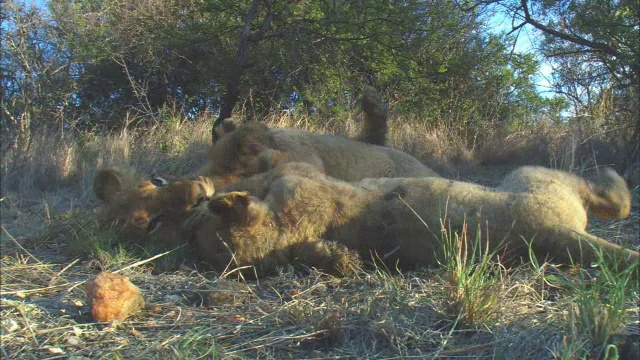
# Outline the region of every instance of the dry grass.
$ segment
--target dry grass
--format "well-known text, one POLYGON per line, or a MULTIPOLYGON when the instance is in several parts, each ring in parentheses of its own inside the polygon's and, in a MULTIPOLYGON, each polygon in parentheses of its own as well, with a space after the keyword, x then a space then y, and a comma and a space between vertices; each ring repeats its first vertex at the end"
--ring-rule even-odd
MULTIPOLYGON (((535 359, 602 357, 617 351, 622 359, 639 355, 640 321, 637 282, 591 269, 558 268, 548 264, 526 264, 506 271, 495 264, 484 269, 445 266, 441 268, 401 274, 391 269, 372 269, 347 278, 336 278, 314 271, 304 275, 285 268, 279 275, 257 281, 243 282, 203 270, 199 264, 177 267, 170 271, 156 273, 173 253, 145 263, 154 253, 121 245, 111 233, 97 230, 92 214, 96 203, 91 193, 91 182, 97 167, 110 165, 131 166, 143 174, 187 174, 197 169, 203 162, 211 123, 174 121, 169 125, 105 136, 88 134, 78 138, 41 135, 28 151, 3 153, 1 211, 2 218, 1 249, 2 284, 0 288, 2 359, 234 358, 297 359, 344 358, 518 358, 535 359), (121 323, 99 324, 92 322, 81 284, 101 270, 122 272, 140 287, 150 305, 141 313, 121 323), (464 315, 474 297, 487 300, 474 312, 491 315, 486 319, 464 315), (458 280, 464 271, 487 284, 479 290, 458 280), (618 285, 627 280, 622 291, 618 285)), ((478 149, 469 149, 447 129, 428 129, 407 121, 391 120, 390 144, 404 149, 433 165, 466 167, 443 173, 447 176, 461 176, 491 185, 513 164, 479 168, 478 149)), ((592 224, 592 232, 638 249, 638 210, 635 206, 631 220, 592 224)), ((268 121, 279 126, 295 126, 315 131, 355 135, 358 130, 358 119, 330 122, 320 127, 311 125, 311 119, 275 116, 268 121)))

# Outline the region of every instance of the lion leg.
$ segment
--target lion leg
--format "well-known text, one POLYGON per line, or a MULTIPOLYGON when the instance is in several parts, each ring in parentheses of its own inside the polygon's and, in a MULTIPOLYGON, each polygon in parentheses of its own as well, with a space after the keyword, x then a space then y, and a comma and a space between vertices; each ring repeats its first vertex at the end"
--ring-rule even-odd
POLYGON ((613 264, 616 264, 619 269, 624 269, 635 264, 640 264, 640 253, 584 232, 580 232, 565 228, 559 228, 555 229, 548 229, 538 235, 533 241, 532 246, 537 256, 542 257, 551 256, 557 261, 568 263, 575 262, 577 263, 588 264, 595 262, 599 259, 598 254, 602 254, 603 258, 613 264))
POLYGON ((293 262, 307 266, 318 268, 336 276, 345 276, 359 269, 361 265, 360 259, 357 253, 338 243, 321 240, 298 243, 292 246, 290 250, 290 254, 293 262))

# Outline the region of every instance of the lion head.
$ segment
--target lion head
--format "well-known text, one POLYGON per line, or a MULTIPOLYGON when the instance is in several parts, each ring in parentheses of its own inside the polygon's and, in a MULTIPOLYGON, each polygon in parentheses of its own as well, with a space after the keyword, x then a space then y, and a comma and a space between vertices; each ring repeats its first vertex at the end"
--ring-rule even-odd
POLYGON ((594 215, 603 219, 614 220, 619 220, 627 218, 630 214, 631 208, 632 197, 626 182, 613 168, 606 167, 592 182, 590 187, 592 191, 590 198, 589 211, 594 215))
POLYGON ((95 195, 103 202, 103 206, 99 213, 99 221, 102 226, 112 226, 117 228, 124 239, 129 242, 140 243, 151 241, 166 245, 183 243, 180 234, 184 221, 212 196, 215 190, 213 181, 209 178, 205 177, 166 179, 158 177, 142 181, 136 185, 132 174, 116 169, 101 169, 94 178, 93 188, 95 195))
POLYGON ((335 275, 344 275, 360 267, 360 259, 357 253, 348 249, 344 245, 322 239, 310 234, 302 235, 306 230, 301 228, 299 233, 289 225, 284 224, 269 204, 245 191, 233 191, 219 194, 211 198, 206 207, 202 207, 187 222, 185 228, 190 234, 190 242, 200 259, 219 271, 240 271, 245 277, 270 273, 280 266, 291 265, 305 269, 311 267, 322 269, 335 275))
POLYGON ((254 161, 258 158, 259 154, 268 148, 270 143, 268 127, 264 124, 260 123, 249 123, 242 125, 230 119, 226 119, 223 125, 224 133, 220 133, 220 138, 215 142, 210 150, 211 171, 213 175, 231 175, 240 176, 251 175, 258 170, 252 171, 254 161))
POLYGON ((289 156, 286 151, 277 150, 269 127, 263 123, 253 122, 241 124, 236 119, 226 119, 215 129, 219 137, 209 150, 209 161, 202 173, 215 177, 222 185, 230 183, 239 178, 250 176, 268 171, 281 164, 290 161, 289 156))

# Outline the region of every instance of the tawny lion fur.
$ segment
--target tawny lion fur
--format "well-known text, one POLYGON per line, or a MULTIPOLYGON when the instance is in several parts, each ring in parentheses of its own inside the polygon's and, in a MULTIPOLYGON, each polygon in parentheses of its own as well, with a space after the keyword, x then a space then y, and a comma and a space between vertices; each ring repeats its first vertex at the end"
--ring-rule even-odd
POLYGON ((191 241, 205 261, 218 268, 251 265, 267 270, 295 259, 329 270, 347 263, 344 250, 325 240, 331 240, 357 252, 364 259, 381 260, 390 265, 408 269, 418 266, 435 265, 443 260, 442 245, 445 236, 460 235, 466 223, 470 240, 480 235, 482 241, 504 258, 528 257, 529 246, 537 257, 563 263, 577 262, 588 263, 597 260, 597 251, 625 266, 639 261, 638 253, 585 232, 588 213, 607 218, 622 219, 630 214, 630 194, 623 180, 612 170, 604 172, 600 182, 592 183, 569 173, 537 167, 523 167, 510 174, 498 188, 489 188, 474 184, 437 178, 389 178, 367 179, 354 185, 327 177, 308 165, 293 163, 226 187, 226 192, 213 197, 207 205, 211 213, 194 215, 185 229, 190 232, 191 241))
POLYGON ((363 128, 360 134, 356 139, 361 142, 382 146, 387 146, 388 124, 388 110, 381 96, 374 87, 366 87, 360 100, 364 113, 364 117, 363 128))
POLYGON ((291 163, 262 174, 244 179, 223 189, 227 193, 214 197, 209 203, 210 212, 195 211, 213 194, 214 186, 208 178, 141 181, 136 188, 131 174, 114 169, 101 170, 94 181, 94 192, 104 202, 99 218, 102 225, 117 224, 126 239, 138 242, 147 240, 178 245, 190 240, 204 260, 221 270, 229 266, 255 265, 260 272, 267 272, 279 265, 297 262, 344 274, 358 259, 344 245, 355 250, 365 258, 376 257, 405 268, 434 264, 439 260, 441 219, 445 220, 448 229, 459 231, 467 218, 472 239, 480 223, 493 248, 504 240, 506 255, 524 256, 527 249, 525 239, 532 240, 532 248, 539 257, 550 256, 561 262, 569 262, 569 257, 586 262, 594 261, 595 255, 590 244, 610 255, 619 255, 624 263, 637 262, 639 254, 585 233, 588 213, 610 219, 620 219, 629 215, 630 195, 622 179, 613 170, 607 170, 597 183, 591 183, 575 175, 538 167, 522 167, 510 173, 496 190, 471 184, 440 179, 368 179, 353 185, 327 177, 310 165, 291 163), (249 190, 252 196, 237 190, 249 190), (419 214, 426 226, 417 218, 419 214), (578 238, 585 240, 580 246, 578 238))
MULTIPOLYGON (((99 170, 95 177, 93 187, 95 195, 103 202, 98 212, 98 222, 102 228, 115 228, 121 238, 127 242, 143 245, 151 245, 171 248, 186 244, 190 238, 183 229, 186 220, 190 218, 196 213, 203 213, 201 208, 216 190, 211 179, 205 177, 181 178, 170 180, 159 178, 141 181, 136 184, 135 175, 130 172, 112 168, 99 170)), ((289 249, 278 249, 279 255, 272 253, 269 258, 278 260, 269 262, 268 259, 259 264, 261 268, 267 268, 266 272, 272 271, 276 266, 292 263, 296 263, 335 270, 337 274, 348 273, 353 265, 358 266, 358 258, 343 246, 319 241, 308 241, 295 244, 289 249)), ((200 257, 216 265, 221 272, 232 261, 227 251, 223 256, 200 257)), ((253 188, 257 190, 263 184, 256 182, 258 177, 245 179, 244 184, 254 183, 253 188)), ((220 222, 220 218, 212 216, 205 210, 208 220, 220 222)), ((255 235, 269 238, 268 229, 262 228, 262 233, 255 235)), ((275 170, 268 173, 271 177, 281 176, 280 172, 275 170)), ((261 246, 259 241, 254 250, 258 252, 261 246)), ((214 250, 208 250, 208 254, 214 254, 214 250)), ((318 171, 309 166, 313 172, 318 171)), ((253 245, 246 244, 247 249, 253 245)), ((247 263, 243 258, 241 263, 247 263)))
POLYGON ((95 194, 103 203, 98 213, 99 224, 103 227, 115 227, 123 238, 127 241, 135 243, 150 241, 164 245, 178 245, 182 243, 181 229, 184 222, 196 209, 199 205, 208 200, 213 194, 215 189, 212 180, 202 176, 189 179, 166 180, 161 178, 141 181, 136 185, 135 176, 127 171, 112 168, 99 170, 94 179, 93 188, 95 194))
POLYGON ((381 99, 373 90, 368 89, 362 99, 362 103, 365 114, 365 124, 361 135, 355 140, 335 135, 310 133, 302 130, 285 128, 270 129, 264 123, 247 123, 240 125, 231 119, 227 119, 216 129, 221 137, 210 147, 208 164, 200 172, 205 176, 234 178, 245 177, 264 172, 280 164, 291 162, 302 162, 310 164, 329 176, 346 181, 353 181, 375 177, 440 177, 435 172, 410 155, 398 150, 382 146, 386 143, 387 127, 387 111, 381 99))
MULTIPOLYGON (((93 186, 95 195, 104 202, 97 216, 101 226, 115 226, 126 241, 137 243, 151 241, 164 244, 177 244, 181 243, 180 228, 183 222, 192 212, 195 206, 203 199, 208 199, 213 193, 215 189, 236 180, 239 175, 261 172, 272 166, 272 159, 283 159, 285 154, 278 151, 268 150, 254 158, 245 156, 244 146, 254 148, 252 138, 263 136, 270 132, 264 125, 258 124, 244 126, 231 138, 227 137, 225 141, 237 144, 236 139, 240 141, 239 145, 228 148, 227 160, 232 161, 236 157, 239 162, 235 168, 244 170, 240 172, 226 169, 217 172, 214 178, 198 177, 191 179, 178 179, 170 183, 160 178, 135 182, 136 176, 129 171, 113 168, 100 170, 95 177, 93 186), (264 130, 251 134, 254 127, 264 130), (242 133, 248 133, 250 137, 236 136, 242 133), (240 151, 235 156, 232 151, 240 151)), ((379 94, 372 88, 366 88, 361 100, 365 114, 364 130, 356 140, 372 144, 385 145, 387 130, 387 110, 379 94)), ((349 145, 353 141, 335 136, 327 135, 319 137, 329 142, 344 139, 349 145)), ((225 122, 222 126, 228 132, 235 130, 236 124, 232 122, 225 122)))

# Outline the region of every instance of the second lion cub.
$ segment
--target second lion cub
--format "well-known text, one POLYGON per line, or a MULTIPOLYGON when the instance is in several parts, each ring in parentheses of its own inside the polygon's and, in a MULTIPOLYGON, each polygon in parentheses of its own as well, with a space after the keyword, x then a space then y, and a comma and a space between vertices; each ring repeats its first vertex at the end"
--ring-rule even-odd
POLYGON ((230 261, 236 266, 285 263, 298 256, 294 250, 310 243, 321 250, 315 257, 307 251, 303 254, 312 260, 311 266, 342 263, 337 257, 345 255, 326 250, 321 244, 331 244, 330 240, 358 253, 364 259, 382 259, 390 265, 406 269, 426 265, 435 265, 442 261, 443 229, 460 233, 468 223, 468 240, 478 236, 493 249, 509 258, 528 257, 529 247, 540 258, 566 263, 574 261, 590 263, 597 259, 597 252, 602 252, 605 257, 614 258, 622 265, 638 263, 640 254, 585 232, 588 213, 609 218, 623 218, 629 215, 630 195, 623 180, 613 171, 607 171, 599 182, 590 183, 580 177, 556 170, 528 167, 515 170, 499 188, 490 188, 474 184, 437 178, 390 178, 368 179, 352 184, 329 178, 307 164, 291 163, 279 169, 238 182, 211 199, 208 206, 210 213, 205 221, 192 221, 191 226, 193 243, 205 260, 217 267, 226 267, 230 261), (547 186, 539 185, 549 174, 566 180, 547 186))

